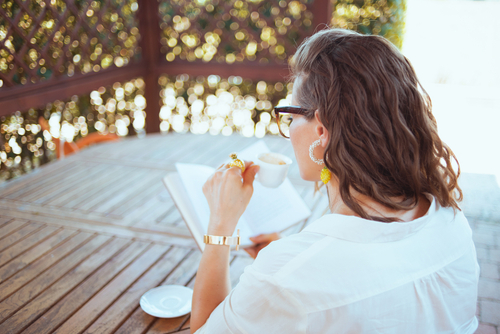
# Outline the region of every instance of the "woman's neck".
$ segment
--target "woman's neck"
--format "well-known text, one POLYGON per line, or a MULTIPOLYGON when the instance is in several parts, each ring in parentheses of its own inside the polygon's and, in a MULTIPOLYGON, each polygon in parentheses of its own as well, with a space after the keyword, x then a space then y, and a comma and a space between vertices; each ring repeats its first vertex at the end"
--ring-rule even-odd
MULTIPOLYGON (((371 216, 388 217, 395 217, 400 219, 405 222, 412 221, 425 215, 429 208, 430 204, 429 200, 423 195, 419 197, 417 205, 412 210, 395 210, 387 207, 368 196, 360 194, 352 190, 352 195, 366 213, 371 216)), ((329 206, 331 213, 340 214, 350 216, 360 216, 347 206, 342 200, 337 182, 333 179, 326 185, 329 201, 329 206)))

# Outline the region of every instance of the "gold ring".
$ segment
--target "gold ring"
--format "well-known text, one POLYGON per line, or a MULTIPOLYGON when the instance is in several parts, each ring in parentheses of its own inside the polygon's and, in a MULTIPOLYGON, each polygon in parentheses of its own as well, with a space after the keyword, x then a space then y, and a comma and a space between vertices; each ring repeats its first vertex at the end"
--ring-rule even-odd
POLYGON ((231 167, 237 167, 241 169, 242 170, 242 174, 245 170, 245 163, 241 160, 237 158, 237 154, 235 153, 233 153, 229 155, 232 159, 231 163, 228 165, 231 167))

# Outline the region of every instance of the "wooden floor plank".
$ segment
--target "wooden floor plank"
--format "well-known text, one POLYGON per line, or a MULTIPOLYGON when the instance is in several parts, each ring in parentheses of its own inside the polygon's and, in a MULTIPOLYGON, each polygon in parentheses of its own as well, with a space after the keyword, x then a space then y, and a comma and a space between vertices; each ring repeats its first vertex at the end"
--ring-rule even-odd
POLYGON ((4 281, 0 285, 0 301, 1 301, 43 273, 61 260, 64 260, 65 256, 70 255, 72 251, 79 248, 96 236, 89 233, 81 232, 70 239, 63 243, 23 269, 9 279, 4 281))
POLYGON ((46 254, 49 250, 55 249, 78 233, 77 231, 68 229, 65 230, 59 229, 54 235, 36 245, 9 262, 8 262, 0 268, 0 282, 4 281, 46 254))
POLYGON ((146 271, 162 256, 166 253, 169 247, 162 245, 154 245, 111 281, 89 301, 58 328, 54 333, 61 334, 67 334, 80 333, 88 327, 125 291, 146 271))
MULTIPOLYGON (((175 247, 167 253, 146 273, 118 299, 91 325, 84 333, 91 334, 96 334, 113 333, 123 323, 124 323, 132 312, 139 307, 139 300, 141 296, 149 290, 158 286, 168 273, 170 273, 187 254, 190 250, 186 248, 175 247)), ((142 325, 144 330, 144 322, 142 325)), ((129 328, 129 334, 131 329, 129 328)))
POLYGON ((57 227, 49 226, 44 226, 44 227, 20 241, 0 253, 0 267, 3 265, 29 249, 36 246, 36 245, 54 234, 59 230, 57 227))
POLYGON ((2 226, 0 228, 0 245, 2 244, 2 240, 7 237, 11 234, 27 225, 28 225, 28 220, 22 219, 13 219, 8 222, 2 226))
POLYGON ((38 223, 33 222, 29 222, 29 223, 24 225, 19 229, 5 237, 0 240, 0 252, 14 245, 31 234, 35 232, 43 227, 43 225, 38 223))
POLYGON ((147 250, 150 245, 149 243, 141 242, 135 242, 130 244, 122 251, 115 255, 109 262, 105 264, 89 277, 82 283, 54 305, 26 329, 22 332, 25 334, 49 334, 58 327, 115 277, 147 250))
POLYGON ((10 295, 0 303, 0 322, 3 322, 6 318, 10 316, 28 302, 41 293, 57 281, 68 272, 74 268, 80 263, 110 240, 110 236, 97 235, 89 240, 79 248, 75 249, 48 270, 40 274, 35 278, 10 295))
MULTIPOLYGON (((117 238, 113 238, 108 242, 101 245, 89 256, 74 268, 66 274, 59 275, 61 278, 10 317, 4 322, 0 324, 0 333, 4 332, 19 333, 55 303, 84 280, 88 276, 110 259, 113 255, 124 247, 130 241, 125 239, 117 238)), ((83 248, 77 251, 81 254, 83 248)), ((106 237, 101 236, 104 241, 106 237)), ((97 237, 92 241, 97 241, 97 237)))

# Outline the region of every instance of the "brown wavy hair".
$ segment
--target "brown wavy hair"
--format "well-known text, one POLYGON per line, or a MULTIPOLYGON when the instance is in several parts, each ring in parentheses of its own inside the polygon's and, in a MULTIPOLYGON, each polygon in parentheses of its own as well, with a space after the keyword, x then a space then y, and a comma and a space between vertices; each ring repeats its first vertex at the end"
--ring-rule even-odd
POLYGON ((449 147, 439 138, 430 98, 421 85, 411 64, 389 41, 379 36, 362 35, 352 31, 340 29, 327 29, 314 34, 300 45, 291 66, 292 78, 301 76, 303 80, 296 99, 301 107, 308 109, 307 119, 313 119, 316 109, 322 123, 331 135, 324 154, 325 165, 338 179, 341 198, 346 205, 362 218, 384 222, 401 221, 394 217, 381 217, 368 215, 352 194, 352 190, 372 198, 390 209, 399 210, 411 210, 417 205, 419 196, 426 192, 432 194, 442 207, 460 209, 457 202, 462 200, 462 192, 457 183, 460 167, 457 159, 449 147), (452 159, 456 163, 457 171, 452 167, 452 159))

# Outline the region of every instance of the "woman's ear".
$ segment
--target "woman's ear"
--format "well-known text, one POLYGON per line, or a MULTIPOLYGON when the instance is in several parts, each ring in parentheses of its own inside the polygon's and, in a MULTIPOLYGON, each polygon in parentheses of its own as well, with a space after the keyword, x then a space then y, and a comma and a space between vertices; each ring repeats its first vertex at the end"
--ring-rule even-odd
POLYGON ((329 134, 327 129, 322 123, 319 116, 319 111, 317 110, 316 109, 315 114, 316 125, 315 127, 316 133, 321 141, 321 146, 325 148, 329 140, 329 134))

